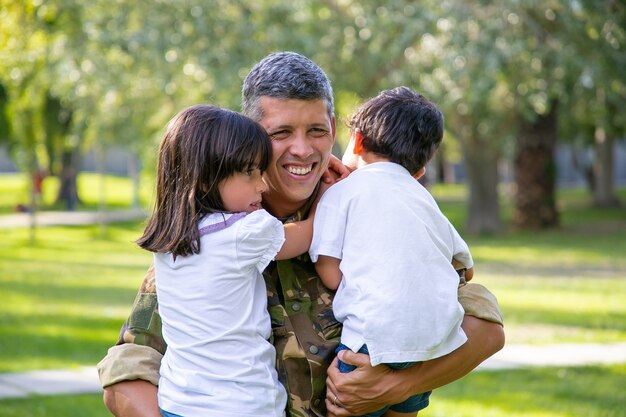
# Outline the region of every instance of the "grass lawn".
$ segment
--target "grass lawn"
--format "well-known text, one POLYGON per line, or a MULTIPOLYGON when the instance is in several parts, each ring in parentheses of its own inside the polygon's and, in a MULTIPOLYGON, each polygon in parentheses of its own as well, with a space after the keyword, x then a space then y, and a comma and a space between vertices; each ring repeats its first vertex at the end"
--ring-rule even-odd
MULTIPOLYGON (((108 225, 104 237, 97 226, 51 227, 38 230, 36 245, 28 245, 29 234, 27 229, 0 229, 0 292, 3 296, 0 306, 0 372, 85 366, 94 365, 116 339, 121 324, 127 315, 144 272, 151 261, 151 255, 140 250, 132 243, 143 229, 140 222, 108 225)), ((605 342, 626 340, 626 210, 596 210, 588 208, 584 190, 559 192, 559 204, 562 209, 562 227, 554 231, 539 233, 508 232, 497 236, 466 237, 476 260, 476 281, 483 283, 497 295, 505 316, 507 343, 605 342)), ((478 372, 435 392, 431 406, 419 415, 444 416, 626 416, 623 383, 626 378, 626 365, 605 367, 555 368, 478 372)), ((44 397, 0 401, 0 416, 106 416, 100 395, 44 397)), ((462 232, 464 220, 463 188, 458 187, 436 187, 433 191, 443 210, 462 232)), ((121 180, 111 188, 112 203, 107 207, 128 206, 130 185, 121 180), (126 197, 114 196, 117 189, 126 197)), ((0 175, 0 213, 9 211, 10 203, 4 191, 11 188, 0 175)), ((510 206, 504 198, 504 216, 510 218, 510 206)), ((621 190, 622 201, 626 201, 626 190, 621 190)))

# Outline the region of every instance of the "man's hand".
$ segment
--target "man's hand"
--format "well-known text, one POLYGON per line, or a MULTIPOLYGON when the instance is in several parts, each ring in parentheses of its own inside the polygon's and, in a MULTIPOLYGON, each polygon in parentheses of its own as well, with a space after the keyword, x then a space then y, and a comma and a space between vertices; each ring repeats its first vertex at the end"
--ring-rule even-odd
POLYGON ((344 165, 340 159, 335 156, 331 154, 327 170, 323 174, 321 179, 323 183, 332 184, 345 178, 350 174, 349 168, 344 165))
POLYGON ((411 367, 400 370, 394 370, 383 365, 371 367, 368 355, 358 354, 346 350, 339 353, 341 360, 358 367, 353 371, 345 374, 340 373, 335 359, 328 370, 326 403, 329 417, 342 417, 354 415, 360 415, 378 410, 384 405, 400 403, 412 395, 435 389, 454 381, 466 375, 483 361, 501 349, 504 345, 505 338, 502 325, 465 315, 462 326, 468 338, 467 342, 456 350, 447 355, 421 363, 417 363, 411 367))
POLYGON ((400 403, 410 396, 410 392, 405 391, 403 387, 393 382, 403 382, 392 375, 403 371, 394 370, 384 365, 371 367, 369 355, 355 353, 349 350, 345 350, 338 353, 341 360, 346 363, 357 366, 355 370, 349 373, 340 373, 335 359, 329 368, 327 374, 327 385, 326 404, 328 412, 326 417, 340 417, 360 415, 379 410, 386 405, 400 403))

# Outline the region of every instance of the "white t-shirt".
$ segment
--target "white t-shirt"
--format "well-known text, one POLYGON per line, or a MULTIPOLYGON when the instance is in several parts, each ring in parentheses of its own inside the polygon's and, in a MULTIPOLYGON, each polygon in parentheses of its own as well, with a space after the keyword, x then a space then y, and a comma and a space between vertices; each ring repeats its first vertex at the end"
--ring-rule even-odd
MULTIPOLYGON (((284 226, 264 210, 257 210, 217 231, 201 236, 201 250, 199 254, 173 259, 172 255, 159 253, 154 256, 157 293, 164 337, 168 347, 161 363, 158 395, 160 407, 169 412, 186 416, 212 416, 235 417, 283 416, 287 399, 284 387, 279 383, 275 366, 276 354, 273 345, 268 341, 271 331, 270 318, 267 309, 267 293, 262 273, 284 243, 284 226)), ((231 221, 242 214, 218 214, 206 216, 199 225, 201 229, 231 221)))
POLYGON ((340 267, 343 277, 333 302, 333 310, 336 318, 343 323, 341 342, 356 352, 363 344, 367 344, 372 364, 422 361, 445 355, 461 346, 467 339, 460 326, 464 313, 457 296, 459 276, 451 264, 453 256, 468 268, 474 264, 466 244, 440 210, 429 192, 400 165, 388 162, 370 164, 355 171, 349 177, 334 185, 323 195, 315 213, 313 238, 310 250, 311 259, 315 262, 320 254, 341 259, 340 267))

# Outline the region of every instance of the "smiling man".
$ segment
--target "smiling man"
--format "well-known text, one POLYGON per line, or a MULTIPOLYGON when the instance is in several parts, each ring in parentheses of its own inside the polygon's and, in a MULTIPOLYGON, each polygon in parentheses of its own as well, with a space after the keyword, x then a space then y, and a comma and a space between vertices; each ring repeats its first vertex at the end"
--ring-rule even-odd
MULTIPOLYGON (((463 327, 469 342, 448 356, 401 372, 385 372, 368 366, 368 361, 357 354, 343 356, 343 361, 360 366, 348 378, 334 374, 334 366, 329 370, 328 391, 326 386, 327 371, 333 360, 341 329, 332 312, 333 292, 323 287, 307 254, 294 259, 271 262, 264 274, 268 297, 268 309, 272 320, 273 342, 276 349, 278 375, 290 395, 286 409, 288 416, 345 416, 361 414, 379 409, 381 404, 390 404, 416 393, 432 389, 460 378, 502 347, 504 338, 499 319, 498 305, 486 290, 464 305, 466 312, 479 317, 465 316, 463 327)), ((291 52, 279 52, 268 56, 254 66, 244 81, 242 92, 242 112, 259 122, 270 136, 273 152, 272 160, 265 174, 268 190, 263 197, 263 208, 286 223, 306 218, 322 177, 327 168, 335 136, 335 119, 331 84, 321 68, 304 56, 291 52)), ((98 365, 106 405, 115 416, 159 416, 156 393, 159 376, 159 364, 166 347, 162 337, 152 268, 147 273, 128 320, 123 327, 117 344, 98 365)), ((241 416, 247 416, 246 410, 241 410, 241 416)))

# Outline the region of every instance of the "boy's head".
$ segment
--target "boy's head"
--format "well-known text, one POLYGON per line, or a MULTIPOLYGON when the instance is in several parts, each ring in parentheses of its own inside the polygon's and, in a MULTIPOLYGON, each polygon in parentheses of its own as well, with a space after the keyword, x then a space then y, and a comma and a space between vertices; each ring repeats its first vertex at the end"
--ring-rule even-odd
POLYGON ((442 140, 443 134, 443 116, 436 106, 421 95, 414 92, 406 87, 398 87, 391 90, 385 90, 361 106, 352 117, 349 123, 352 135, 350 144, 344 156, 344 164, 356 168, 355 163, 365 152, 379 159, 397 163, 404 167, 413 175, 419 172, 433 156, 442 140))

